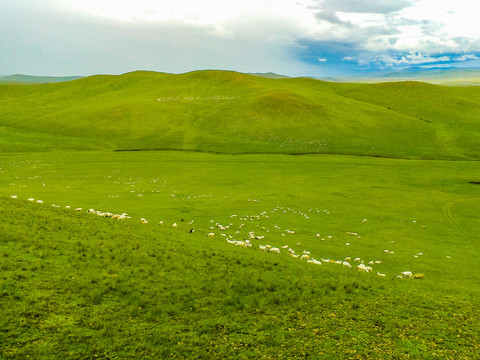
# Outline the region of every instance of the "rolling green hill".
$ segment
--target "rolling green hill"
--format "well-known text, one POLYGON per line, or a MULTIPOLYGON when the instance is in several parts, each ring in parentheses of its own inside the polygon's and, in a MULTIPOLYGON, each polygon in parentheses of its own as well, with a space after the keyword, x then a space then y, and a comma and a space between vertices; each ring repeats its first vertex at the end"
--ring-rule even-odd
POLYGON ((30 86, 0 85, 0 151, 41 151, 59 149, 76 149, 80 150, 103 149, 127 150, 170 149, 239 153, 261 152, 274 153, 330 153, 409 158, 479 159, 480 152, 476 146, 480 140, 480 89, 444 87, 411 82, 378 84, 345 84, 331 83, 305 78, 272 79, 226 71, 198 71, 179 75, 148 72, 135 72, 117 76, 94 76, 68 82, 30 86))

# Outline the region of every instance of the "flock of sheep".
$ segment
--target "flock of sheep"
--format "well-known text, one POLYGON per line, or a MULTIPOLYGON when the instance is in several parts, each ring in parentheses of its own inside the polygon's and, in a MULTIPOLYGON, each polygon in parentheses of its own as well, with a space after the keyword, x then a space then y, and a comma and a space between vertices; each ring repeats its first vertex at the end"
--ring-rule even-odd
MULTIPOLYGON (((232 222, 225 226, 219 223, 213 224, 215 220, 210 220, 211 225, 207 234, 208 237, 220 237, 225 238, 228 243, 243 248, 254 248, 253 241, 260 241, 265 240, 266 236, 269 236, 270 230, 263 226, 256 225, 265 235, 256 235, 254 231, 249 231, 245 237, 241 235, 246 222, 249 222, 262 219, 269 219, 268 213, 264 211, 256 215, 246 215, 239 217, 234 214, 229 218, 238 218, 242 223, 236 227, 232 222), (244 240, 236 240, 235 237, 244 237, 244 240), (233 233, 227 235, 228 230, 233 233)), ((335 260, 322 257, 318 260, 311 255, 311 252, 304 249, 301 253, 297 253, 293 248, 287 245, 276 247, 269 244, 258 244, 258 250, 268 253, 280 254, 284 251, 293 258, 297 258, 311 264, 317 265, 328 264, 336 264, 348 269, 355 269, 358 271, 366 273, 373 273, 384 278, 386 274, 373 270, 373 265, 382 263, 382 260, 371 260, 365 264, 366 261, 357 257, 353 259, 348 256, 340 260, 335 260)), ((119 220, 131 219, 128 213, 116 214, 117 213, 99 211, 91 208, 86 212, 97 216, 119 220)), ((297 211, 290 208, 276 207, 270 213, 280 212, 296 214, 308 220, 311 211, 319 213, 322 210, 316 209, 311 209, 307 212, 297 211)), ((420 273, 413 273, 410 271, 401 271, 399 275, 395 274, 395 278, 424 279, 424 274, 420 273)), ((295 230, 286 229, 282 232, 280 226, 274 225, 275 230, 281 231, 280 238, 295 236, 295 230)), ((322 241, 332 239, 331 234, 323 237, 318 233, 314 236, 322 241)), ((361 237, 358 233, 348 231, 345 235, 360 239, 361 237)), ((36 200, 28 197, 28 201, 35 202, 39 204, 43 204, 43 200, 36 200)), ((387 249, 383 252, 392 256, 395 252, 387 249)), ((148 220, 140 217, 140 221, 144 224, 149 224, 148 220)), ((83 211, 83 208, 75 208, 74 211, 83 211)), ((361 224, 367 223, 367 219, 362 219, 361 224)), ((172 227, 177 228, 178 224, 173 222, 172 227)), ((424 255, 420 251, 414 257, 424 255)), ((325 209, 322 212, 328 215, 329 211, 325 209)), ((13 194, 11 198, 16 199, 19 197, 13 194)), ((191 228, 190 233, 196 232, 194 228, 191 228)), ((158 225, 164 225, 164 221, 160 221, 158 225)), ((296 242, 296 246, 301 246, 300 242, 296 242)), ((52 206, 58 208, 58 205, 52 204, 52 206)), ((66 209, 72 209, 67 204, 66 209)), ((187 224, 193 225, 193 220, 187 224)), ((348 241, 345 245, 351 245, 348 241)))
POLYGON ((202 97, 192 96, 188 96, 186 97, 169 97, 159 98, 156 100, 160 102, 179 101, 209 101, 228 100, 232 100, 240 97, 238 96, 212 96, 202 97))

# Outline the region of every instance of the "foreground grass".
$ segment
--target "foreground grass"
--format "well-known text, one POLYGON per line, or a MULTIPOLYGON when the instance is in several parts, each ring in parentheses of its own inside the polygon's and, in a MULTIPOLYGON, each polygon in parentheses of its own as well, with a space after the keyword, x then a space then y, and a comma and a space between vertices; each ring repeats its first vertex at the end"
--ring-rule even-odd
POLYGON ((330 156, 232 156, 163 152, 141 153, 83 153, 3 155, 0 164, 0 267, 0 339, 2 358, 241 358, 474 358, 479 350, 479 246, 477 241, 479 185, 469 183, 477 181, 478 163, 472 162, 411 161, 330 156), (388 274, 384 277, 362 273, 333 264, 313 265, 285 255, 262 253, 257 246, 266 242, 279 247, 287 244, 299 253, 307 248, 315 258, 381 260, 374 270, 388 274), (267 239, 254 241, 255 248, 242 249, 227 243, 214 223, 233 225, 223 232, 241 241, 251 230, 267 239), (105 211, 128 212, 133 218, 122 222, 85 213, 89 207, 105 211), (425 273, 425 281, 396 279, 394 274, 404 270, 425 273), (363 236, 359 240, 345 234, 354 230, 363 236), (66 210, 64 206, 83 207, 83 211, 66 210), (43 200, 43 204, 25 201, 29 197, 43 200), (314 234, 333 237, 322 242, 314 234), (140 224, 140 216, 149 219, 148 225, 140 224), (395 250, 395 255, 385 255, 383 249, 395 250), (212 230, 217 234, 212 239, 204 235, 212 230), (285 229, 296 230, 294 235, 285 234, 285 229))
POLYGON ((172 358, 391 358, 444 356, 451 358, 475 358, 480 343, 478 302, 458 294, 448 294, 431 291, 426 282, 384 279, 334 267, 311 265, 285 257, 234 247, 192 234, 129 222, 121 222, 20 201, 2 198, 0 207, 1 225, 0 255, 1 259, 0 296, 2 315, 0 322, 0 337, 2 358, 127 358, 131 357, 172 358))

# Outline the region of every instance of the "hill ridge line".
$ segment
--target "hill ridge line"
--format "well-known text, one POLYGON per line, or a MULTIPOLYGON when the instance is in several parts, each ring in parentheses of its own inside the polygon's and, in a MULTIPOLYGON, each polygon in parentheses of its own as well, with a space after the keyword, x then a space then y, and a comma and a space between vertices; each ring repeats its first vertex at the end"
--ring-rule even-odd
POLYGON ((425 159, 409 157, 391 157, 379 155, 359 154, 345 154, 333 152, 237 152, 233 153, 210 150, 192 149, 157 148, 155 149, 114 149, 113 152, 141 152, 158 151, 187 152, 224 155, 285 155, 292 156, 315 155, 328 155, 347 156, 364 157, 386 159, 401 160, 424 161, 462 161, 475 162, 480 161, 479 159, 439 159, 435 158, 429 159, 425 159))

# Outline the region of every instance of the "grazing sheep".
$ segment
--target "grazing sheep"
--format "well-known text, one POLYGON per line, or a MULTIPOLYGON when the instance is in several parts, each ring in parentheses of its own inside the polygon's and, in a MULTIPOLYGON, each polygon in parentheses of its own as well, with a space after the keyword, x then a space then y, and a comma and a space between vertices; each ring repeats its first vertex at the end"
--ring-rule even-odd
POLYGON ((239 246, 243 248, 247 248, 248 245, 246 245, 248 244, 242 241, 237 241, 235 244, 235 246, 239 246))
POLYGON ((274 253, 279 254, 281 253, 279 248, 273 247, 269 249, 269 252, 273 252, 274 253))
POLYGON ((412 279, 419 279, 424 280, 424 274, 422 273, 417 273, 413 275, 412 279))
POLYGON ((261 245, 259 245, 259 249, 265 252, 267 251, 267 248, 265 246, 261 245))
POLYGON ((404 271, 400 273, 402 274, 401 275, 405 278, 412 278, 413 275, 411 271, 404 271))
POLYGON ((352 266, 349 262, 345 261, 342 262, 343 267, 352 268, 352 266))
POLYGON ((303 254, 300 258, 302 260, 309 260, 310 258, 311 257, 307 254, 303 254))
POLYGON ((386 275, 386 274, 378 272, 377 271, 377 275, 380 276, 385 277, 386 275))
POLYGON ((43 201, 41 200, 37 200, 36 203, 41 204, 43 204, 43 201))
POLYGON ((176 228, 178 226, 177 223, 173 223, 172 226, 172 227, 176 228))
POLYGON ((360 265, 356 265, 358 266, 356 267, 358 271, 369 272, 366 270, 366 266, 362 263, 358 264, 360 265))
POLYGON ((14 195, 11 195, 11 198, 14 199, 18 199, 18 196, 14 195))
POLYGON ((27 200, 32 202, 36 199, 33 198, 28 198, 27 200))
POLYGON ((212 233, 208 233, 207 236, 208 237, 214 237, 215 235, 215 233, 211 232, 212 233))

